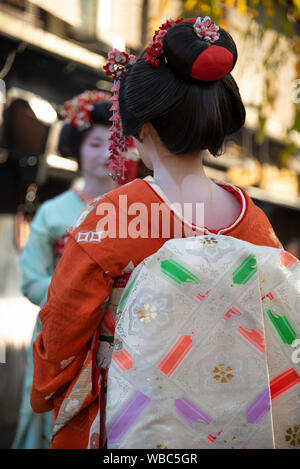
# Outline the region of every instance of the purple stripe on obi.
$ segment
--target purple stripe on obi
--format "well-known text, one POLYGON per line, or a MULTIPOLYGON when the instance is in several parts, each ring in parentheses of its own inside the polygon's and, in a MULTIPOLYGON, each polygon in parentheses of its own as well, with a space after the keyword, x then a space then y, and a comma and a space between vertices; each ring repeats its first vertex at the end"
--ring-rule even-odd
POLYGON ((107 438, 109 443, 119 443, 140 416, 149 405, 151 401, 149 398, 142 393, 138 391, 136 391, 127 402, 120 411, 115 417, 109 426, 107 432, 107 438))

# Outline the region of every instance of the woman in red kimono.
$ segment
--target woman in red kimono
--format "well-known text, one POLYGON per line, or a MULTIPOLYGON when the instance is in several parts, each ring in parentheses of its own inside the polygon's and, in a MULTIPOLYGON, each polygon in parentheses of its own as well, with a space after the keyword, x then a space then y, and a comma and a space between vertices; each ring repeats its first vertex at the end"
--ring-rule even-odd
MULTIPOLYGON (((54 409, 57 418, 52 441, 52 448, 96 448, 105 446, 104 399, 107 364, 97 353, 103 343, 109 344, 113 341, 114 319, 120 292, 125 285, 131 271, 144 259, 158 250, 167 240, 178 236, 179 229, 184 228, 184 237, 204 232, 203 227, 210 232, 227 235, 259 245, 279 247, 279 242, 266 216, 253 202, 244 190, 232 185, 221 185, 209 179, 205 174, 202 163, 203 150, 207 150, 216 157, 220 155, 225 138, 242 127, 245 120, 245 111, 237 85, 230 73, 237 60, 236 46, 230 34, 206 18, 175 21, 169 21, 162 26, 152 42, 136 63, 129 66, 120 88, 119 105, 124 135, 133 137, 142 159, 148 168, 153 170, 153 177, 137 180, 95 199, 83 219, 74 226, 60 262, 53 275, 46 304, 40 312, 42 331, 34 343, 34 377, 31 398, 31 403, 35 412, 44 412, 54 409), (156 226, 149 215, 154 206, 169 216, 167 231, 162 216, 156 226), (192 212, 183 217, 178 209, 174 209, 174 202, 180 208, 187 202, 193 206, 192 212), (194 209, 198 203, 204 204, 204 220, 200 224, 194 209), (107 223, 114 235, 102 236, 107 223)), ((118 71, 122 54, 115 56, 118 71)), ((114 71, 111 60, 106 69, 114 71)))

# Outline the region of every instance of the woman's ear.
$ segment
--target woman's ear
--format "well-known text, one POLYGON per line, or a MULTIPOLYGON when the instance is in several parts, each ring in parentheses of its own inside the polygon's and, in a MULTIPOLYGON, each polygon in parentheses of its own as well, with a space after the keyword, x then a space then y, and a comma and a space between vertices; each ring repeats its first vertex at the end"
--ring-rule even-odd
POLYGON ((147 122, 143 124, 139 133, 139 138, 140 142, 143 142, 148 135, 149 135, 150 129, 151 124, 147 122))

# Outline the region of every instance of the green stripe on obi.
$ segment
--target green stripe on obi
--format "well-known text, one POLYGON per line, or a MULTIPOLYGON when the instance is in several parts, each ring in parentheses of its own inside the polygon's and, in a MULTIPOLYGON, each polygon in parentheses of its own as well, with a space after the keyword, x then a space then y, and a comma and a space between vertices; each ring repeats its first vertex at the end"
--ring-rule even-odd
POLYGON ((252 277, 254 276, 257 271, 257 269, 256 258, 254 254, 249 254, 244 260, 233 272, 233 283, 238 284, 242 284, 244 285, 249 282, 252 277))
POLYGON ((286 316, 280 316, 275 313, 271 310, 269 309, 266 313, 270 321, 275 329, 281 340, 283 344, 287 344, 291 345, 295 339, 297 335, 296 331, 294 329, 286 316))
POLYGON ((200 279, 190 271, 182 265, 176 261, 172 259, 169 259, 161 261, 161 271, 164 275, 168 277, 178 284, 187 283, 191 283, 198 284, 200 283, 200 279))

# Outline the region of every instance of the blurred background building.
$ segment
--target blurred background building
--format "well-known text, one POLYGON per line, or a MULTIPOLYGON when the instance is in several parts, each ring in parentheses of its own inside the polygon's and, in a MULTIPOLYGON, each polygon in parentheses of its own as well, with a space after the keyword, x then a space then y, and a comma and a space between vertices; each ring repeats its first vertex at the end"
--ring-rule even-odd
MULTIPOLYGON (((103 71, 107 53, 113 46, 138 55, 150 39, 155 29, 168 18, 206 16, 230 31, 238 47, 239 59, 232 73, 238 84, 247 112, 246 126, 226 141, 224 155, 217 159, 207 154, 205 160, 207 175, 219 182, 229 182, 245 188, 270 219, 284 247, 300 257, 300 228, 299 224, 300 204, 299 182, 300 168, 300 3, 296 0, 159 0, 0 0, 0 240, 0 448, 9 447, 15 430, 25 361, 25 349, 29 342, 37 310, 20 294, 18 254, 28 236, 30 220, 40 203, 66 190, 79 177, 76 160, 61 158, 57 153, 56 144, 60 126, 59 111, 64 101, 87 89, 110 90, 111 84, 103 71), (1 349, 4 343, 6 353, 4 361, 1 349)), ((141 176, 150 173, 141 166, 141 176)))

